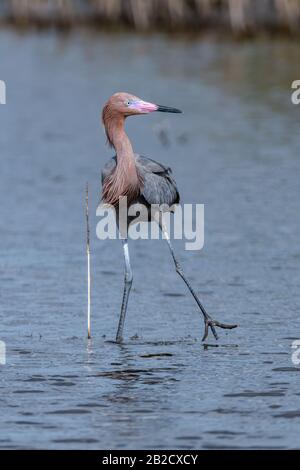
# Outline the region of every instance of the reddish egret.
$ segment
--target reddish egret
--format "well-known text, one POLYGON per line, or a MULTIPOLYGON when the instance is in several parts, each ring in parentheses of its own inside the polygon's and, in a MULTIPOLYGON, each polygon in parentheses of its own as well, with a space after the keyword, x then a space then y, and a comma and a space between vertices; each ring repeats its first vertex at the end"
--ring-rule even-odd
MULTIPOLYGON (((179 193, 172 175, 171 169, 151 159, 135 154, 130 141, 124 129, 125 118, 129 116, 147 114, 156 111, 174 113, 181 113, 180 109, 158 105, 144 101, 133 95, 123 92, 119 92, 110 97, 103 109, 102 116, 108 142, 115 150, 116 154, 105 166, 102 172, 102 200, 106 203, 114 206, 118 215, 119 198, 126 196, 128 206, 138 203, 146 205, 149 210, 149 221, 151 221, 151 214, 150 209, 151 205, 159 205, 166 204, 170 207, 174 204, 179 203, 179 193)), ((210 328, 216 340, 218 338, 215 328, 232 329, 238 325, 224 324, 212 319, 203 306, 184 274, 181 266, 176 257, 167 231, 160 216, 157 221, 168 244, 177 272, 189 289, 203 315, 205 327, 203 341, 207 338, 210 328)), ((123 331, 129 295, 133 278, 130 262, 127 238, 122 239, 125 263, 125 270, 124 291, 118 328, 116 338, 116 342, 122 342, 123 331)), ((127 224, 131 221, 128 219, 127 224)))

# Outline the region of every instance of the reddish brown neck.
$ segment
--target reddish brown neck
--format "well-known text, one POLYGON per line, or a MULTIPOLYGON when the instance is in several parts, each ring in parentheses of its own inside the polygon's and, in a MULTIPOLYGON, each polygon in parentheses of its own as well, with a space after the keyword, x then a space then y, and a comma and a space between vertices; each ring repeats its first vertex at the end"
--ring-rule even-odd
POLYGON ((133 149, 130 141, 124 129, 125 119, 123 115, 116 115, 115 117, 111 118, 109 124, 106 128, 107 134, 109 135, 109 139, 116 151, 117 157, 117 164, 123 167, 123 169, 127 168, 129 171, 136 168, 135 165, 135 161, 133 149))
POLYGON ((122 196, 128 196, 129 203, 133 202, 140 192, 140 186, 142 182, 137 172, 134 154, 131 143, 124 129, 125 117, 121 114, 114 114, 109 116, 109 119, 104 120, 105 129, 110 144, 115 148, 117 156, 117 165, 114 171, 104 183, 103 190, 103 197, 105 201, 115 205, 118 203, 118 198, 122 196))

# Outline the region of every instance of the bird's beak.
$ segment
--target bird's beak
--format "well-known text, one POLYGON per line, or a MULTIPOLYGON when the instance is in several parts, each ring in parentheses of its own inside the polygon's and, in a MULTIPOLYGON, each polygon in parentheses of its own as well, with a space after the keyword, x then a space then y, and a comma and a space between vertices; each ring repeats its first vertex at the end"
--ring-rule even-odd
POLYGON ((165 106, 157 105, 157 110, 155 110, 160 112, 175 113, 182 113, 182 111, 176 108, 170 107, 165 106))
POLYGON ((142 114, 146 114, 152 112, 158 111, 162 112, 177 113, 182 113, 182 111, 176 108, 169 107, 158 105, 153 103, 147 102, 141 100, 137 100, 139 101, 132 102, 130 106, 132 108, 136 110, 142 114))

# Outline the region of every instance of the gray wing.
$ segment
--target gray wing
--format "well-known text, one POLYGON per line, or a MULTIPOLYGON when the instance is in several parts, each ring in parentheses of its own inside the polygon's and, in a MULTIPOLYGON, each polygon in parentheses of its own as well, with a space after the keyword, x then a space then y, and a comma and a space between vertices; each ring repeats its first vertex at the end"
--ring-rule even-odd
MULTIPOLYGON (((141 195, 148 204, 167 204, 170 206, 179 203, 180 198, 174 178, 173 178, 171 169, 156 161, 146 157, 135 154, 136 164, 138 170, 144 181, 144 183, 141 195)), ((116 155, 105 164, 101 174, 102 184, 106 177, 111 174, 116 166, 116 155)))
POLYGON ((142 192, 142 195, 148 204, 167 204, 170 206, 179 203, 180 199, 179 193, 177 189, 176 183, 172 175, 172 172, 170 168, 165 166, 158 162, 140 155, 136 155, 136 164, 138 169, 144 180, 144 184, 142 192))

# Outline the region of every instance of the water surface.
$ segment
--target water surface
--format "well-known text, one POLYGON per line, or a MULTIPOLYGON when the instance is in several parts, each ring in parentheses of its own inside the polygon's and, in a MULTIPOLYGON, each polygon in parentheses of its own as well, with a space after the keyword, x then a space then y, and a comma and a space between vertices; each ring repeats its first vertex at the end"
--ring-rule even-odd
POLYGON ((290 82, 297 79, 299 46, 285 41, 241 43, 150 36, 73 34, 61 37, 51 33, 19 35, 9 31, 0 32, 1 79, 7 82, 7 106, 0 106, 1 203, 0 283, 1 339, 7 343, 7 364, 0 369, 1 411, 0 448, 82 448, 86 449, 179 448, 299 448, 300 405, 299 394, 300 368, 291 363, 291 342, 299 337, 299 229, 299 109, 290 102, 290 82), (95 213, 100 191, 100 169, 111 154, 99 123, 99 112, 108 95, 122 89, 162 104, 183 108, 185 115, 159 115, 130 119, 127 128, 136 151, 172 166, 184 202, 205 203, 205 246, 201 252, 185 252, 183 241, 174 243, 185 270, 208 311, 221 321, 240 324, 238 329, 229 332, 221 331, 218 344, 212 337, 202 345, 203 323, 196 306, 175 272, 164 241, 138 241, 130 244, 134 276, 123 345, 114 344, 122 292, 123 272, 122 248, 119 241, 100 242, 95 235, 95 213), (92 340, 86 341, 86 316, 84 190, 86 180, 91 186, 93 287, 92 340))

